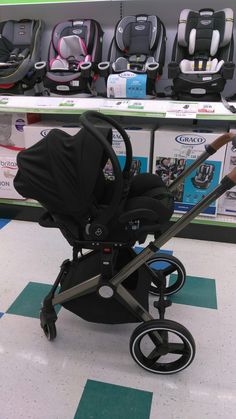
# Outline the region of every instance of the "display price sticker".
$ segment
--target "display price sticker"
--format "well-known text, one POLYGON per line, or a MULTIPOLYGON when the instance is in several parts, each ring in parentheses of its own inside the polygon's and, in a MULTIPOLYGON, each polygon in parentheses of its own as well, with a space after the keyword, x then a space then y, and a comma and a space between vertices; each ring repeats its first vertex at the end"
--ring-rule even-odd
POLYGON ((188 118, 192 119, 196 118, 196 115, 198 111, 199 104, 194 102, 169 102, 167 106, 166 113, 166 117, 173 118, 188 118))
POLYGON ((71 99, 66 99, 68 100, 63 100, 63 101, 59 103, 59 107, 71 108, 75 106, 76 104, 75 100, 71 99))

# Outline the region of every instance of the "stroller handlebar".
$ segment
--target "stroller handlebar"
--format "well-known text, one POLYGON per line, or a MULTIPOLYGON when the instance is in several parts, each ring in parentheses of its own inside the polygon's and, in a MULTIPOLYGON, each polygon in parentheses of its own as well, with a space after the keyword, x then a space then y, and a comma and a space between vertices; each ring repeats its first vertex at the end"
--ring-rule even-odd
POLYGON ((236 133, 230 132, 228 133, 226 133, 218 137, 210 144, 209 145, 213 150, 212 149, 213 153, 212 154, 225 145, 231 141, 232 141, 233 145, 235 145, 236 147, 236 133))

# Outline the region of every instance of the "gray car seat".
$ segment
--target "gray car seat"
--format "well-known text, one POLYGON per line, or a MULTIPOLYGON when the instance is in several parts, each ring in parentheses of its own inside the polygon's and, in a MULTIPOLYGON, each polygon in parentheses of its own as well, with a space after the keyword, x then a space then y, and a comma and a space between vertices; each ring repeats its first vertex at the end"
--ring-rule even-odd
POLYGON ((18 21, 12 20, 7 20, 9 21, 0 22, 0 93, 22 94, 27 90, 33 88, 37 78, 37 72, 34 66, 40 59, 40 47, 42 26, 42 22, 39 20, 22 20, 18 21))

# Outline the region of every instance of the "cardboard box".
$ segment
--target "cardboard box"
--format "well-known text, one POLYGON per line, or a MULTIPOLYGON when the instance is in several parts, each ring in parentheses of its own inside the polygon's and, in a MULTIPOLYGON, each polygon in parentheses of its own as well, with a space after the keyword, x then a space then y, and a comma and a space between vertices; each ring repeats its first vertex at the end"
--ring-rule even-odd
POLYGON ((46 137, 46 136, 50 131, 51 130, 55 128, 61 129, 71 135, 75 135, 80 129, 79 125, 71 124, 67 124, 60 121, 42 121, 36 123, 25 126, 24 131, 24 138, 25 148, 28 148, 32 146, 42 139, 46 137))
MULTIPOLYGON (((155 132, 154 143, 153 166, 153 173, 160 175, 163 181, 169 186, 182 172, 186 168, 199 157, 201 153, 205 151, 205 145, 210 143, 223 132, 208 130, 197 132, 188 128, 186 131, 179 127, 164 127, 155 132)), ((225 153, 225 148, 222 148, 205 162, 201 164, 199 168, 193 171, 178 188, 175 194, 175 212, 185 212, 189 210, 216 187, 221 179, 222 175, 222 171, 225 153)), ((202 212, 204 215, 215 216, 217 211, 217 203, 215 202, 202 212)))
POLYGON ((15 189, 13 183, 16 174, 18 169, 16 159, 18 152, 15 150, 11 150, 2 148, 0 155, 0 198, 11 199, 24 199, 15 189))
POLYGON ((9 149, 18 151, 25 147, 24 138, 24 127, 28 124, 39 121, 40 115, 36 114, 16 113, 0 113, 0 147, 4 147, 9 149))
MULTIPOLYGON (((149 172, 150 156, 151 147, 152 131, 151 129, 140 129, 136 128, 125 128, 131 142, 133 153, 132 171, 136 174, 149 172)), ((125 145, 123 139, 120 134, 117 130, 113 129, 113 140, 112 145, 115 152, 117 156, 122 170, 123 170, 125 164, 126 156, 125 145)), ((105 167, 105 171, 106 175, 112 178, 113 174, 112 168, 109 161, 105 167)))
MULTIPOLYGON (((236 216, 236 186, 235 186, 225 193, 219 200, 218 208, 218 212, 219 214, 230 215, 236 216)), ((236 147, 233 146, 231 142, 227 146, 226 152, 223 172, 223 176, 227 175, 232 170, 236 167, 236 147)))

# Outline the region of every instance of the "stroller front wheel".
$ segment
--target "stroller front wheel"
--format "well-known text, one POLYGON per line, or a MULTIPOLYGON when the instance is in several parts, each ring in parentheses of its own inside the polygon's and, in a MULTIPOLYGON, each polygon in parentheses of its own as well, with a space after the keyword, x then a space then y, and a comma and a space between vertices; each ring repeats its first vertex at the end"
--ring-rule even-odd
POLYGON ((57 335, 55 323, 51 323, 49 324, 45 324, 43 328, 44 333, 46 337, 49 341, 51 341, 55 339, 57 335))
POLYGON ((50 341, 54 340, 56 338, 57 334, 56 328, 55 321, 52 320, 48 321, 47 320, 45 316, 45 314, 43 310, 41 310, 40 313, 40 325, 47 339, 50 341))
POLYGON ((182 325, 176 322, 168 320, 151 320, 143 323, 135 329, 130 339, 130 352, 135 362, 148 371, 158 374, 171 374, 179 372, 189 366, 193 360, 195 355, 195 343, 193 338, 189 331, 182 325), (162 342, 159 340, 161 336, 162 342))

